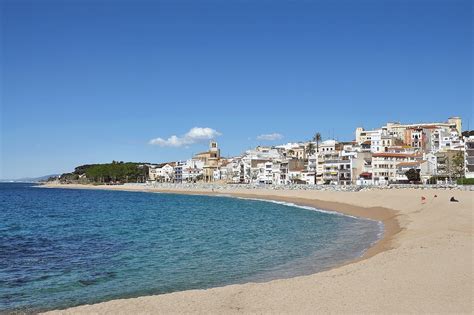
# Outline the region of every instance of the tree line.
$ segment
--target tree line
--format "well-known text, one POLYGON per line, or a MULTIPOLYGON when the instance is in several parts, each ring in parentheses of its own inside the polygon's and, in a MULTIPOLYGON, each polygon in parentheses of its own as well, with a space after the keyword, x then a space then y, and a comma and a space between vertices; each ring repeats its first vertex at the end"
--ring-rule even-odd
POLYGON ((88 164, 79 166, 75 168, 74 172, 62 174, 59 178, 59 182, 78 182, 101 183, 118 183, 141 182, 145 182, 148 174, 148 166, 144 163, 113 161, 112 163, 98 164, 88 164))

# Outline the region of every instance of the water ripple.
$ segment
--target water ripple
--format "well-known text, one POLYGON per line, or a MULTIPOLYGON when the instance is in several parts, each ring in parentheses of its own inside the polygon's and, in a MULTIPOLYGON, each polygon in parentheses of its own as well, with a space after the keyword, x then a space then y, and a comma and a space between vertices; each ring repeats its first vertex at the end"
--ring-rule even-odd
POLYGON ((292 204, 220 197, 105 191, 58 189, 40 189, 24 184, 0 184, 0 311, 23 311, 34 312, 114 299, 200 288, 204 288, 307 274, 323 270, 359 255, 380 236, 381 228, 377 222, 323 212, 312 208, 296 206, 292 204))

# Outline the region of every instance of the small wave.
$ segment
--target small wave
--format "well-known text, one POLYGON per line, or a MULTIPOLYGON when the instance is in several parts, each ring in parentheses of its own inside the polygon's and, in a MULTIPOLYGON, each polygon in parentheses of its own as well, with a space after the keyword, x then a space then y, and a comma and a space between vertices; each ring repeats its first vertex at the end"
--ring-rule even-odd
MULTIPOLYGON (((310 206, 299 205, 291 202, 280 201, 268 199, 253 198, 241 197, 235 197, 239 199, 250 200, 251 200, 267 202, 293 207, 309 210, 323 213, 341 216, 350 217, 356 219, 366 219, 342 213, 335 211, 331 211, 320 209, 310 206)), ((376 221, 377 220, 367 219, 368 220, 376 221)))
POLYGON ((382 239, 385 231, 384 223, 381 221, 369 218, 363 218, 350 215, 342 213, 335 211, 331 211, 315 208, 315 207, 300 205, 290 202, 280 201, 268 199, 255 198, 239 197, 235 198, 246 200, 251 200, 267 202, 283 205, 287 206, 294 207, 317 212, 335 215, 353 218, 354 219, 371 221, 377 223, 378 230, 376 235, 376 239, 370 243, 368 247, 363 249, 357 256, 362 257, 368 249, 374 245, 380 240, 382 239))

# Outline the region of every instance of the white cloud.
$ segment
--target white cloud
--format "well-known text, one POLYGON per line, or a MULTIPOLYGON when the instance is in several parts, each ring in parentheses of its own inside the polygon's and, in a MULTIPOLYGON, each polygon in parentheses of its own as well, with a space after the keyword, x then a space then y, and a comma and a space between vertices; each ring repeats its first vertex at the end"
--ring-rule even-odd
POLYGON ((264 134, 257 136, 257 140, 266 141, 272 141, 279 140, 283 138, 283 135, 282 135, 278 133, 272 133, 270 134, 264 134))
POLYGON ((209 140, 221 135, 221 133, 211 128, 194 127, 188 131, 185 135, 179 136, 173 135, 167 139, 159 138, 161 137, 155 138, 149 141, 149 144, 154 145, 173 147, 178 147, 185 146, 204 141, 209 140))

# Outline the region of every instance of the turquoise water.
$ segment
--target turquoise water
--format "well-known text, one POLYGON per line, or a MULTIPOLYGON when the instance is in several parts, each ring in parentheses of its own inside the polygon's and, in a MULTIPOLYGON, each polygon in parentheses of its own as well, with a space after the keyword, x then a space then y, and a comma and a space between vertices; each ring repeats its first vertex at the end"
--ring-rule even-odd
POLYGON ((22 310, 26 312, 61 308, 122 298, 165 293, 190 289, 215 287, 230 284, 289 277, 317 272, 359 256, 380 236, 382 225, 378 222, 322 212, 278 203, 234 198, 114 191, 58 189, 42 189, 29 184, 0 184, 0 311, 22 310))

